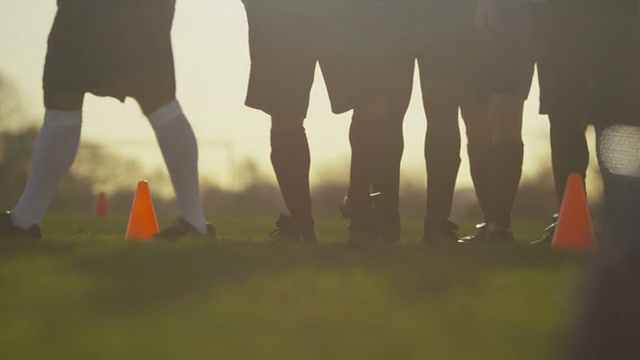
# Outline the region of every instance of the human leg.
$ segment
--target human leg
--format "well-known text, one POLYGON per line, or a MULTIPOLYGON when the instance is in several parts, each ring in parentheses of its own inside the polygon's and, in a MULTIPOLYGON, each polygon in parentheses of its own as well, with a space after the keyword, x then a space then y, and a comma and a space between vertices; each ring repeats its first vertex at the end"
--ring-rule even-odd
POLYGON ((245 3, 249 25, 249 42, 251 61, 251 68, 245 105, 263 111, 271 117, 270 143, 271 147, 270 158, 285 205, 290 215, 282 214, 276 223, 277 228, 272 234, 273 240, 292 242, 316 242, 309 181, 310 159, 309 147, 304 124, 309 103, 309 95, 314 79, 314 74, 318 57, 314 47, 315 41, 301 42, 297 38, 310 31, 306 25, 288 14, 274 12, 258 4, 245 3))
MULTIPOLYGON (((184 220, 195 229, 194 233, 207 234, 213 234, 213 229, 205 219, 201 202, 198 163, 198 149, 197 142, 194 132, 179 103, 171 93, 163 96, 138 96, 137 100, 148 119, 153 129, 172 183, 178 206, 178 218, 184 220)), ((183 234, 175 234, 164 231, 158 234, 158 238, 165 237, 179 237, 183 234)))
POLYGON ((511 215, 522 174, 524 147, 522 140, 522 130, 524 103, 528 96, 533 78, 535 57, 533 51, 533 36, 528 26, 522 32, 510 33, 496 39, 492 45, 494 61, 490 89, 491 93, 489 111, 493 142, 492 168, 493 174, 491 210, 492 220, 498 229, 511 230, 511 215))
POLYGON ((308 142, 305 130, 303 126, 303 119, 299 117, 288 117, 272 116, 271 143, 271 161, 280 189, 285 204, 298 234, 303 241, 315 241, 315 231, 312 213, 312 202, 310 192, 309 176, 310 166, 310 154, 308 142))
POLYGON ((431 70, 424 59, 419 59, 420 74, 425 112, 427 117, 427 130, 424 151, 427 175, 427 194, 423 241, 428 242, 452 242, 457 241, 457 227, 449 219, 451 212, 454 190, 460 163, 460 136, 458 120, 458 114, 459 102, 454 89, 445 81, 438 77, 432 76, 431 70))
POLYGON ((377 169, 380 165, 379 162, 384 150, 384 141, 387 134, 384 130, 387 121, 388 105, 386 96, 380 95, 354 109, 349 136, 351 148, 351 160, 350 177, 348 193, 348 203, 351 220, 349 227, 351 235, 351 240, 368 240, 379 237, 378 230, 378 225, 373 212, 373 206, 371 198, 371 189, 377 169))
POLYGON ((493 221, 492 205, 493 189, 493 139, 491 129, 489 109, 489 100, 483 97, 475 99, 466 99, 461 107, 462 111, 462 117, 465 123, 468 142, 467 148, 471 175, 475 191, 483 216, 485 222, 489 222, 493 221))
POLYGON ((23 229, 27 229, 40 224, 61 180, 69 171, 75 158, 79 145, 82 123, 82 112, 83 94, 73 94, 61 92, 45 92, 45 103, 46 109, 44 123, 37 139, 32 160, 32 169, 22 194, 18 202, 11 212, 11 217, 15 225, 23 229))
POLYGON ((491 103, 491 119, 493 123, 492 129, 494 129, 493 156, 492 154, 493 164, 492 168, 493 174, 492 207, 491 211, 492 219, 498 227, 505 229, 511 229, 511 215, 521 178, 524 155, 524 146, 522 141, 521 132, 523 116, 523 97, 517 96, 492 96, 491 103))
POLYGON ((389 113, 383 132, 385 136, 381 146, 383 150, 379 155, 373 182, 372 191, 378 195, 373 199, 375 216, 381 224, 383 235, 387 240, 399 240, 401 226, 399 209, 400 169, 404 149, 403 122, 411 97, 415 64, 414 56, 407 56, 398 58, 391 62, 389 80, 391 89, 388 94, 389 104, 389 113))

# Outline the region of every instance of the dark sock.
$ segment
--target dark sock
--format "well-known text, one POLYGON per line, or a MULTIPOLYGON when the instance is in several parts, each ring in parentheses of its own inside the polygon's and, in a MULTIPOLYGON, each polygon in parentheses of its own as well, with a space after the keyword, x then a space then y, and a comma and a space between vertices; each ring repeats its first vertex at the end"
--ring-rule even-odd
POLYGON ((285 204, 301 233, 312 231, 314 227, 309 181, 310 155, 305 129, 301 127, 296 129, 271 129, 271 160, 285 204))
POLYGON ((485 222, 493 221, 493 217, 491 205, 492 199, 492 190, 493 176, 492 172, 493 144, 476 144, 468 143, 468 151, 471 175, 479 205, 482 211, 485 222))
POLYGON ((380 193, 374 199, 374 210, 378 219, 384 223, 396 223, 400 221, 399 207, 400 166, 404 148, 404 143, 402 129, 402 123, 400 122, 386 133, 385 140, 380 153, 380 157, 375 168, 372 189, 374 193, 380 193))
POLYGON ((584 183, 589 162, 589 150, 587 144, 585 132, 586 127, 578 114, 571 112, 565 112, 561 113, 549 112, 550 126, 551 155, 555 187, 559 205, 562 202, 567 181, 570 174, 576 173, 580 175, 584 183))
POLYGON ((425 228, 433 227, 446 226, 451 213, 453 199, 460 162, 459 149, 459 143, 444 141, 434 141, 428 140, 425 149, 425 153, 427 173, 427 196, 426 205, 425 228))
POLYGON ((380 121, 364 119, 358 119, 354 117, 352 121, 349 136, 352 154, 351 159, 351 166, 350 181, 348 193, 350 208, 352 214, 353 220, 357 221, 368 219, 372 217, 371 187, 379 156, 382 145, 380 142, 383 136, 379 130, 380 121))
POLYGON ((494 143, 493 168, 493 186, 491 206, 491 210, 494 222, 501 227, 509 229, 511 226, 511 214, 522 175, 523 153, 523 143, 520 141, 512 141, 506 140, 494 143))

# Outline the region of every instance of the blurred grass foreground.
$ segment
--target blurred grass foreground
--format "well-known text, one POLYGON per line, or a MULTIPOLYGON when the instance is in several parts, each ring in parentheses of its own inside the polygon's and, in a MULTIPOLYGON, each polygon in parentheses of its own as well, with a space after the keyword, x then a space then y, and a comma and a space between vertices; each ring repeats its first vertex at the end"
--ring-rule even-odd
POLYGON ((185 239, 175 244, 124 242, 125 218, 92 219, 51 215, 43 226, 47 239, 36 245, 6 242, 0 244, 0 359, 551 359, 560 348, 585 266, 584 256, 529 246, 523 241, 535 239, 542 224, 518 224, 515 231, 522 243, 506 246, 473 246, 431 247, 419 243, 421 224, 417 221, 406 224, 402 244, 372 246, 355 250, 345 245, 346 227, 340 219, 326 218, 319 221, 320 245, 281 245, 264 242, 273 219, 257 218, 214 218, 220 237, 215 244, 202 239, 185 239))

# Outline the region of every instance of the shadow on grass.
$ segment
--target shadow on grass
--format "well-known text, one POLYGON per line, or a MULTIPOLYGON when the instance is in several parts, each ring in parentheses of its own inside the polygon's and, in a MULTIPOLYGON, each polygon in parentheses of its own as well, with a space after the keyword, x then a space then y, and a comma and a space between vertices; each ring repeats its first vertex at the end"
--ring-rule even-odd
MULTIPOLYGON (((322 241, 319 245, 271 244, 260 241, 272 226, 272 219, 219 219, 215 223, 223 236, 217 244, 200 239, 185 239, 174 244, 126 242, 122 239, 127 219, 68 219, 63 217, 45 224, 47 238, 40 243, 0 242, 0 308, 10 309, 1 319, 0 346, 8 354, 28 354, 21 358, 83 359, 140 358, 214 358, 245 359, 270 357, 285 359, 422 358, 445 359, 546 359, 550 342, 557 338, 565 310, 566 290, 584 267, 584 256, 523 244, 507 246, 429 246, 414 242, 421 237, 421 221, 407 222, 402 243, 351 247, 341 240, 347 231, 343 221, 324 218, 319 228, 322 241)), ((537 234, 538 225, 522 234, 537 234)))
POLYGON ((64 256, 72 254, 75 250, 75 247, 70 243, 60 243, 15 239, 17 240, 4 240, 0 241, 0 260, 6 260, 23 256, 45 255, 56 256, 64 256))
MULTIPOLYGON (((471 289, 482 285, 483 280, 488 274, 516 272, 556 272, 561 269, 582 267, 586 257, 523 245, 501 246, 466 246, 432 247, 419 244, 397 244, 375 245, 354 249, 343 243, 313 245, 254 243, 207 243, 200 240, 186 241, 176 244, 129 244, 107 251, 84 254, 75 258, 72 265, 77 272, 90 276, 105 286, 88 300, 104 311, 111 312, 135 311, 144 307, 166 306, 220 291, 229 285, 239 286, 257 276, 274 276, 273 284, 277 287, 279 275, 310 271, 314 274, 330 273, 338 275, 361 271, 387 282, 398 297, 405 301, 418 301, 444 299, 462 287, 471 289)), ((65 251, 63 247, 57 250, 49 249, 45 251, 65 251)))

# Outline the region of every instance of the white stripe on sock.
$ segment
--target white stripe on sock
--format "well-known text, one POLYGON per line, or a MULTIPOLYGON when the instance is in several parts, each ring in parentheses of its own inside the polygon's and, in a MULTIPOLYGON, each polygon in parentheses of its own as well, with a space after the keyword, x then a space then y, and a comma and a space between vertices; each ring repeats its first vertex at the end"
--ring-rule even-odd
POLYGON ((66 111, 47 109, 45 113, 44 122, 43 126, 67 126, 82 125, 82 111, 66 111))
POLYGON ((165 125, 171 121, 183 115, 183 111, 178 101, 177 100, 173 100, 152 113, 148 115, 148 119, 154 129, 157 129, 165 125))

